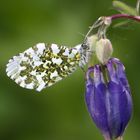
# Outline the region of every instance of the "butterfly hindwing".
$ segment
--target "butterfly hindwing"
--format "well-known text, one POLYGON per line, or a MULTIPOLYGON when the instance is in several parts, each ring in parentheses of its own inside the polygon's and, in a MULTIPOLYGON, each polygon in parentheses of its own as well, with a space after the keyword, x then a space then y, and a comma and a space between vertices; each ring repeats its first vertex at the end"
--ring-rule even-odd
POLYGON ((81 65, 82 58, 81 55, 80 49, 81 45, 79 45, 73 48, 68 48, 64 46, 59 46, 56 44, 50 44, 40 43, 30 48, 9 60, 9 62, 7 65, 6 71, 8 76, 18 84, 22 87, 29 89, 34 89, 38 91, 40 91, 46 87, 48 87, 54 84, 67 76, 76 70, 77 66, 81 65))

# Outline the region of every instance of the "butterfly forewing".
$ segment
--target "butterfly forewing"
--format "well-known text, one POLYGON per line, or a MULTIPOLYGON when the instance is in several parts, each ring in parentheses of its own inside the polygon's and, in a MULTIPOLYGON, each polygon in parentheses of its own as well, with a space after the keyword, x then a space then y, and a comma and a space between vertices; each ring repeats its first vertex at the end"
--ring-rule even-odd
POLYGON ((60 80, 64 78, 70 74, 74 71, 75 71, 78 65, 81 65, 82 61, 81 53, 80 48, 81 50, 81 45, 77 45, 76 47, 72 48, 68 48, 64 46, 60 46, 56 44, 50 44, 40 43, 30 48, 9 60, 6 71, 8 76, 18 84, 22 87, 30 89, 35 89, 40 92, 43 88, 48 87, 54 84, 60 80))

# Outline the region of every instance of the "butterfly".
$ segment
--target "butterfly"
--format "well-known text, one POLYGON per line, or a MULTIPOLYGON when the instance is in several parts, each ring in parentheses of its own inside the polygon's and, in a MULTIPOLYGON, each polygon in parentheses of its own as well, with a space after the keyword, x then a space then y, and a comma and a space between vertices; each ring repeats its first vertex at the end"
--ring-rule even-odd
POLYGON ((32 47, 31 47, 23 52, 11 58, 6 66, 6 70, 7 76, 11 78, 13 80, 19 85, 24 88, 31 89, 35 89, 36 91, 40 91, 43 89, 52 85, 66 77, 75 71, 78 66, 83 67, 87 62, 86 51, 85 51, 87 48, 81 44, 76 46, 72 48, 69 48, 65 46, 61 46, 56 44, 51 44, 39 43, 32 47))
POLYGON ((68 76, 76 70, 78 66, 82 68, 83 70, 83 66, 89 62, 92 57, 92 56, 95 51, 95 43, 98 39, 98 38, 96 34, 91 36, 90 35, 93 30, 94 29, 99 27, 100 30, 100 26, 105 24, 103 18, 99 18, 90 28, 90 29, 86 35, 84 40, 83 43, 76 46, 72 48, 68 48, 68 47, 55 44, 51 44, 39 43, 37 44, 33 47, 31 47, 23 52, 11 58, 6 66, 6 70, 7 76, 11 78, 13 80, 19 85, 24 88, 31 89, 35 89, 36 91, 40 91, 45 88, 51 86, 57 82, 68 76))

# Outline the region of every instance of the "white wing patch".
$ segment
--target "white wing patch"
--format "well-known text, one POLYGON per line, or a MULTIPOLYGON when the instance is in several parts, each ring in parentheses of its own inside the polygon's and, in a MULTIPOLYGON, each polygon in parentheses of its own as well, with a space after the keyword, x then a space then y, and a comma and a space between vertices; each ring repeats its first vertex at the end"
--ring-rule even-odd
POLYGON ((22 87, 25 88, 30 89, 34 89, 38 91, 40 91, 46 87, 48 87, 54 84, 70 74, 74 71, 76 70, 77 66, 81 66, 85 63, 83 59, 83 57, 81 53, 81 45, 79 45, 73 48, 68 48, 64 46, 59 46, 55 44, 48 45, 44 43, 40 43, 30 48, 9 60, 9 62, 7 65, 6 71, 8 76, 9 77, 22 87))

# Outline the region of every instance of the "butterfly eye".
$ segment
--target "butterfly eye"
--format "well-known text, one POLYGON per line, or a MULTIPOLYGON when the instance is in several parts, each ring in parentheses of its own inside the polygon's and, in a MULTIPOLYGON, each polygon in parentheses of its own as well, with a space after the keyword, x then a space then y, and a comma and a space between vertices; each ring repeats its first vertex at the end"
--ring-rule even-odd
POLYGON ((89 50, 89 46, 85 43, 84 43, 80 46, 85 50, 89 50))

